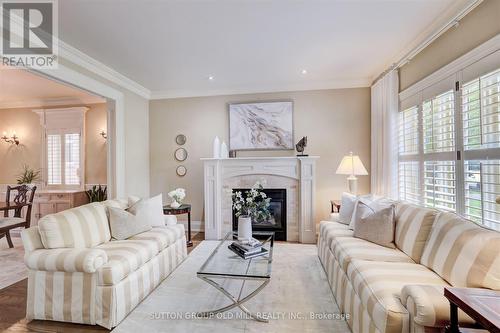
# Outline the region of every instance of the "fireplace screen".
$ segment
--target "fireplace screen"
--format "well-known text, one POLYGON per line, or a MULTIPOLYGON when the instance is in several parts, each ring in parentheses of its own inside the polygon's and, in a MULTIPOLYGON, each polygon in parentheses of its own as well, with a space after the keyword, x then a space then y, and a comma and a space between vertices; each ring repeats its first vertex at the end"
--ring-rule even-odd
MULTIPOLYGON (((275 240, 286 240, 286 225, 287 221, 286 216, 286 189, 264 189, 264 193, 266 193, 267 197, 271 198, 270 205, 270 211, 271 215, 269 219, 263 220, 252 221, 252 228, 256 231, 275 231, 275 240)), ((233 210, 233 230, 237 231, 238 219, 233 210)), ((251 189, 233 189, 233 193, 239 191, 240 191, 244 194, 251 189)))

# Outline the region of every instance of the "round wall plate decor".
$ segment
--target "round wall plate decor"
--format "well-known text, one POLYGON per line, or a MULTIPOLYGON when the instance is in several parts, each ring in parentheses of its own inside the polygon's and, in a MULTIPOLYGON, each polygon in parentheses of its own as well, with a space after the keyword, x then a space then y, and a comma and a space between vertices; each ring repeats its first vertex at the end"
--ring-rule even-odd
POLYGON ((186 167, 182 165, 181 165, 176 168, 176 172, 179 177, 184 177, 186 175, 187 171, 186 167))
POLYGON ((186 160, 188 156, 187 150, 183 148, 179 148, 175 150, 174 156, 177 161, 181 161, 181 162, 186 160))
POLYGON ((180 134, 176 136, 175 140, 177 144, 182 146, 183 145, 186 143, 187 139, 185 135, 181 134, 180 134))

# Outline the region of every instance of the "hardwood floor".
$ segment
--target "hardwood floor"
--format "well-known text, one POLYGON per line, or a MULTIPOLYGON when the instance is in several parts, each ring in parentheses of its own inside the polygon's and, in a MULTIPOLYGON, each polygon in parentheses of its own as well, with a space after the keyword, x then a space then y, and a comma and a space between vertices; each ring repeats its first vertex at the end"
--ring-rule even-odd
MULTIPOLYGON (((56 333, 62 332, 66 333, 91 332, 108 332, 110 331, 99 326, 82 325, 58 322, 50 321, 45 321, 35 320, 28 323, 25 318, 26 311, 27 279, 24 279, 10 286, 0 290, 0 332, 33 332, 56 333)), ((189 254, 195 247, 199 245, 204 238, 204 233, 197 233, 192 238, 193 246, 187 249, 189 254)))

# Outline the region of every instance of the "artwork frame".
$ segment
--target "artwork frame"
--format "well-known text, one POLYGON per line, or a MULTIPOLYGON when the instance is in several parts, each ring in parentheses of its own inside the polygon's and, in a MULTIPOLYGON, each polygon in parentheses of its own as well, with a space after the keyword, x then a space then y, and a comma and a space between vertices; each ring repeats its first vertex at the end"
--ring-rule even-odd
POLYGON ((279 101, 265 101, 238 103, 232 103, 228 104, 229 114, 229 146, 231 151, 258 151, 281 150, 294 150, 294 117, 293 113, 294 105, 292 100, 281 100, 279 101))

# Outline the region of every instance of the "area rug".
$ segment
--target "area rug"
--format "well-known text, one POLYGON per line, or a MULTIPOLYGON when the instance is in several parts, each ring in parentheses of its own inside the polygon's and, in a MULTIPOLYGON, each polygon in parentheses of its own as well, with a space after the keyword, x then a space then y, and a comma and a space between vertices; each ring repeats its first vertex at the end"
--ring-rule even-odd
MULTIPOLYGON (((271 281, 259 294, 244 304, 249 310, 266 316, 270 319, 268 323, 262 323, 245 317, 237 307, 217 318, 204 319, 196 318, 195 313, 218 308, 231 303, 225 296, 207 283, 196 277, 196 273, 216 245, 217 241, 203 241, 173 273, 166 279, 137 307, 130 314, 113 332, 129 332, 133 333, 144 332, 226 332, 230 333, 251 332, 261 333, 266 332, 333 332, 338 333, 351 332, 342 318, 333 297, 323 269, 318 259, 316 245, 284 243, 275 243, 271 281)), ((234 292, 242 285, 240 281, 227 279, 223 281, 225 288, 234 292)), ((244 287, 252 288, 248 281, 244 287)))
POLYGON ((27 269, 24 263, 24 250, 21 239, 20 237, 13 236, 12 240, 15 248, 9 248, 5 237, 0 240, 0 261, 1 265, 0 274, 0 289, 7 287, 23 279, 27 278, 27 269))

